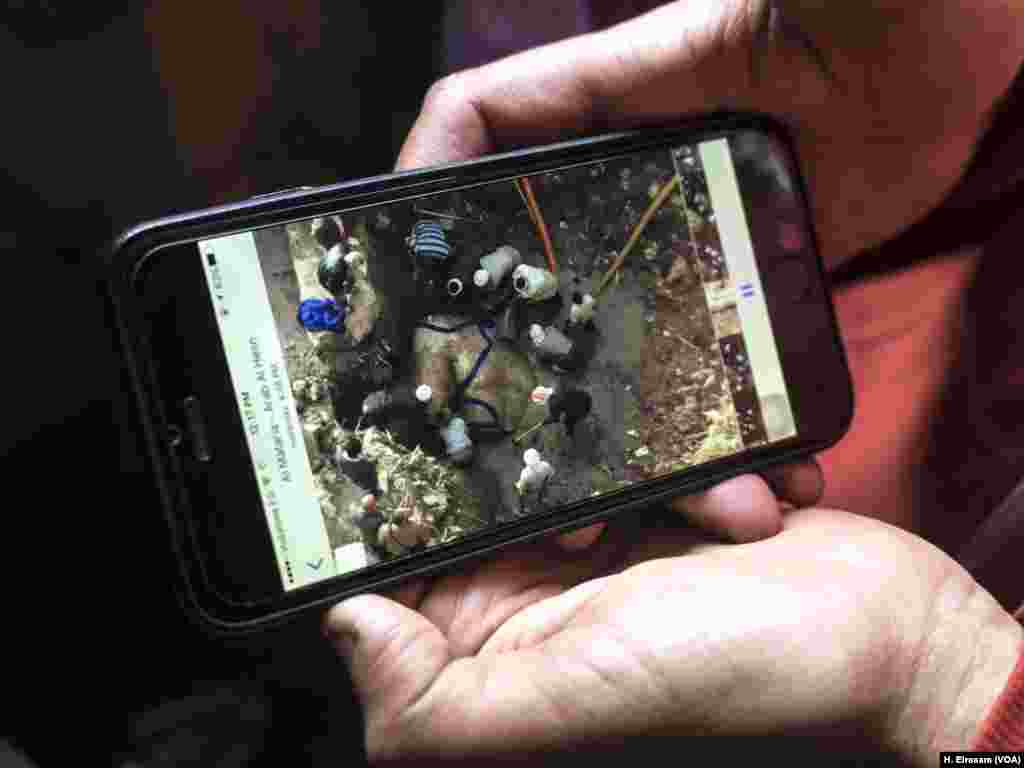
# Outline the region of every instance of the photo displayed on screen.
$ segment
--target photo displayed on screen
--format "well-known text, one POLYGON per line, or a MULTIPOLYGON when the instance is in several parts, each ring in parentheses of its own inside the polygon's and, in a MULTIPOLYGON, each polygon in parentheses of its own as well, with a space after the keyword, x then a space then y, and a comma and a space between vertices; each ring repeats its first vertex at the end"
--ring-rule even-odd
POLYGON ((539 513, 795 435, 795 427, 761 286, 729 140, 641 154, 200 242, 200 250, 284 585, 288 590, 448 542, 492 524, 539 513))

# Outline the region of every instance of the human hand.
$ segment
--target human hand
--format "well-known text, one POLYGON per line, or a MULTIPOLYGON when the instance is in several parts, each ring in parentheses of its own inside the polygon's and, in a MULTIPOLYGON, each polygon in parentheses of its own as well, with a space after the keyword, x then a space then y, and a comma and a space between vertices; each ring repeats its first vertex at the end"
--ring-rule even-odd
MULTIPOLYGON (((391 601, 376 596, 355 598, 332 611, 327 624, 342 635, 357 628, 351 668, 367 714, 367 743, 374 757, 500 752, 563 745, 598 735, 611 740, 657 728, 728 733, 763 731, 844 718, 875 721, 875 735, 911 753, 962 736, 1001 673, 1014 628, 959 568, 918 539, 878 523, 820 510, 793 514, 778 538, 733 548, 695 543, 693 531, 612 528, 595 547, 576 558, 538 544, 430 584, 413 582, 391 601), (964 693, 943 691, 935 660, 966 670, 959 643, 925 642, 951 626, 996 639, 978 648, 976 672, 964 693), (677 628, 666 621, 691 610, 694 624, 677 628), (960 703, 958 720, 941 709, 950 701, 960 703), (757 694, 759 708, 743 707, 743 694, 757 694), (957 598, 970 607, 946 621, 957 598), (825 632, 831 644, 823 649, 811 641, 825 632), (766 638, 783 643, 777 659, 766 638), (823 582, 832 586, 832 600, 823 599, 823 582), (637 660, 653 663, 645 677, 637 660), (904 613, 889 614, 902 597, 904 613), (608 659, 608 631, 616 631, 608 659)), ((769 111, 792 128, 811 191, 817 228, 829 267, 897 233, 936 205, 960 177, 991 107, 1017 71, 1020 24, 1009 5, 986 2, 967 9, 950 1, 908 6, 882 1, 850 5, 737 2, 675 4, 610 30, 529 52, 444 80, 433 89, 399 159, 400 169, 460 160, 508 147, 569 137, 573 134, 666 121, 691 113, 720 109, 769 111), (971 88, 959 86, 966 61, 971 63, 971 88)), ((688 502, 690 517, 743 542, 772 534, 782 523, 774 498, 761 480, 747 476, 688 502), (743 505, 707 503, 734 492, 743 505)), ((599 532, 589 528, 566 541, 584 546, 599 532)))
POLYGON ((367 752, 374 763, 477 760, 483 764, 543 754, 550 765, 556 750, 578 764, 581 748, 606 750, 636 737, 711 735, 724 737, 829 731, 845 724, 872 746, 886 746, 922 764, 931 764, 939 748, 965 748, 1009 675, 1021 647, 1022 630, 953 560, 914 535, 874 520, 831 510, 809 509, 789 513, 779 536, 742 546, 698 541, 691 532, 674 527, 614 526, 585 554, 571 558, 535 545, 438 581, 430 590, 421 585, 405 589, 395 602, 380 596, 356 597, 331 610, 324 627, 348 663, 365 715, 367 752))
POLYGON ((824 3, 807 0, 729 0, 725 2, 676 2, 610 29, 539 48, 448 77, 433 87, 398 159, 402 169, 466 159, 513 146, 568 138, 575 134, 671 121, 686 115, 722 109, 772 113, 791 128, 810 191, 825 263, 832 267, 861 250, 893 237, 937 205, 961 176, 994 103, 1007 89, 1021 62, 1024 17, 1013 4, 988 0, 968 5, 950 0, 922 3, 877 0, 861 3, 824 3))

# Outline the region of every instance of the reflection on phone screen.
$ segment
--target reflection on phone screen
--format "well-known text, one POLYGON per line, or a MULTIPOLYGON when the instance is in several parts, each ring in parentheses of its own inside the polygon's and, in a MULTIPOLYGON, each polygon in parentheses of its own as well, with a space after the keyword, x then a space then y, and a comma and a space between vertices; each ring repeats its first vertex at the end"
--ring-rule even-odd
MULTIPOLYGON (((734 136, 668 150, 640 153, 574 167, 200 242, 202 260, 284 585, 287 590, 451 541, 482 527, 545 511, 795 435, 795 424, 764 298, 736 168, 738 162, 760 162, 759 174, 783 197, 791 182, 784 168, 772 166, 770 145, 753 152, 734 136)), ((778 247, 799 248, 791 231, 778 247)))

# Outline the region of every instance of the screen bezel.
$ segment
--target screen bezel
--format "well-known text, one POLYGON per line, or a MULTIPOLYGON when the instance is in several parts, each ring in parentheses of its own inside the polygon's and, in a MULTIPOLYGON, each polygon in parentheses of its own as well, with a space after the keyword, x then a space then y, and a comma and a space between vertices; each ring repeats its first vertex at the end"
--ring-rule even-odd
MULTIPOLYGON (((254 543, 239 555, 240 565, 227 568, 243 583, 278 584, 277 594, 267 602, 233 600, 211 585, 207 577, 213 553, 197 545, 195 522, 210 513, 196 503, 190 460, 170 449, 162 437, 173 418, 174 397, 162 393, 154 352, 145 329, 148 308, 138 290, 147 271, 192 259, 193 266, 173 266, 165 279, 182 291, 202 287, 196 241, 429 194, 550 171, 570 165, 719 138, 736 131, 758 131, 773 136, 787 151, 801 206, 808 211, 806 194, 786 133, 770 119, 747 116, 721 116, 670 130, 625 133, 510 153, 459 165, 382 177, 315 190, 280 194, 157 222, 125 234, 115 249, 113 292, 129 357, 134 359, 138 394, 190 601, 207 622, 223 630, 257 628, 359 591, 384 588, 409 576, 484 555, 508 544, 587 524, 685 492, 696 491, 729 477, 824 449, 838 440, 852 420, 852 388, 811 219, 805 218, 813 247, 805 252, 805 267, 818 278, 796 312, 772 300, 779 292, 771 268, 763 268, 761 278, 798 424, 798 437, 570 505, 552 513, 493 526, 448 545, 287 592, 282 589, 253 472, 227 471, 214 460, 206 471, 219 499, 230 489, 243 513, 232 512, 232 530, 253 531, 240 538, 254 543)), ((208 430, 215 453, 234 452, 248 456, 226 366, 219 371, 223 384, 197 393, 206 413, 220 413, 216 390, 226 398, 239 425, 208 430)), ((208 299, 208 318, 194 311, 183 313, 189 355, 205 360, 225 359, 208 299)), ((165 366, 174 366, 173 356, 159 350, 165 366)))

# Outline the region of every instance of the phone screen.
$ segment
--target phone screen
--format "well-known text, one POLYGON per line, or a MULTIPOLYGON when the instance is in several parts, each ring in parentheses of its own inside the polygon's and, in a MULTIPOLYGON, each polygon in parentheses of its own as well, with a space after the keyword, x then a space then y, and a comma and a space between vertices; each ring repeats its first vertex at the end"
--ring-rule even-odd
POLYGON ((695 144, 610 158, 524 178, 488 183, 199 242, 202 263, 284 590, 290 590, 448 543, 493 525, 556 508, 798 435, 758 267, 758 251, 793 252, 812 247, 799 215, 793 177, 773 139, 757 133, 740 133, 695 144), (755 195, 768 195, 780 214, 765 234, 752 235, 749 212, 755 195))

